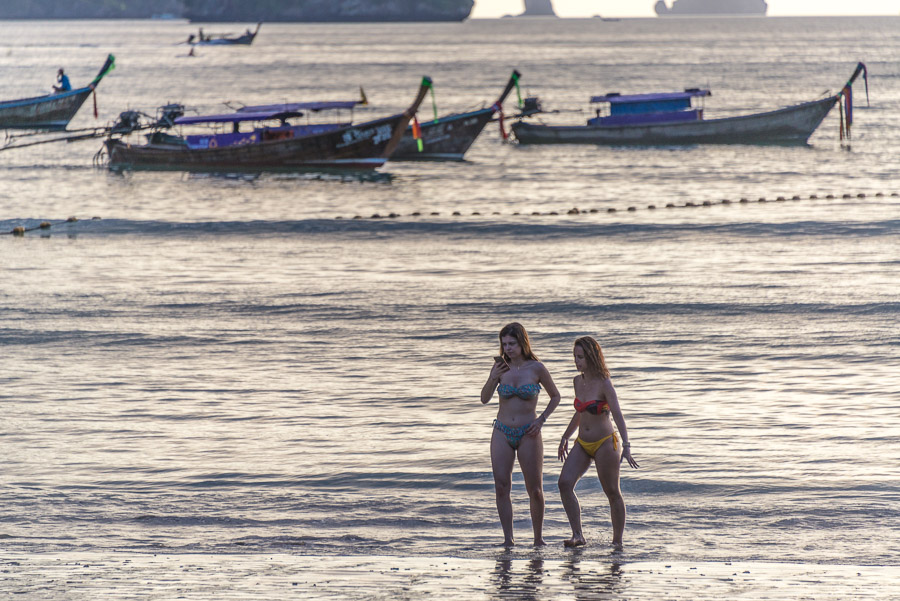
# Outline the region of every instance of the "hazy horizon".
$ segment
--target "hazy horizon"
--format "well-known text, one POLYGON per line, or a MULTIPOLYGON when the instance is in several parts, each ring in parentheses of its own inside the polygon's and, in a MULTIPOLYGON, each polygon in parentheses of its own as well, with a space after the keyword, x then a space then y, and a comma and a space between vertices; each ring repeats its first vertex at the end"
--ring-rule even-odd
MULTIPOLYGON (((835 0, 823 0, 814 2, 810 0, 767 0, 769 7, 768 16, 869 16, 878 15, 891 16, 900 14, 900 2, 893 0, 862 0, 852 3, 835 0)), ((653 8, 656 0, 553 0, 553 5, 558 17, 590 17, 596 15, 611 17, 656 17, 653 8)), ((524 3, 522 0, 476 0, 471 18, 490 18, 522 13, 524 3)), ((666 0, 670 7, 674 0, 666 0)))

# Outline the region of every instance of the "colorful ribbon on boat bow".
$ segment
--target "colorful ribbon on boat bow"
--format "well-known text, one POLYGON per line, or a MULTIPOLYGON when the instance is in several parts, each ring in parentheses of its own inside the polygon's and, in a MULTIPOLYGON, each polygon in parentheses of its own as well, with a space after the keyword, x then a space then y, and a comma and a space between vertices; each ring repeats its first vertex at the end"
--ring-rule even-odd
POLYGON ((504 115, 502 105, 498 103, 496 103, 491 107, 494 112, 498 113, 498 120, 500 131, 501 136, 504 141, 508 140, 508 135, 505 130, 504 123, 504 115))
POLYGON ((433 83, 430 79, 426 83, 423 79, 423 85, 426 85, 429 89, 431 93, 432 103, 433 107, 434 123, 438 123, 438 115, 434 90, 433 83))
POLYGON ((520 90, 519 81, 519 76, 518 72, 514 71, 512 75, 512 78, 515 84, 517 95, 518 103, 518 107, 520 110, 524 107, 520 90))
POLYGON ((866 89, 867 107, 869 103, 868 77, 866 64, 859 62, 853 74, 841 91, 838 95, 838 102, 840 114, 840 140, 850 139, 851 135, 851 126, 853 122, 853 102, 852 85, 860 73, 863 73, 866 89))
POLYGON ((413 116, 412 131, 413 137, 416 141, 418 152, 423 152, 423 143, 421 135, 421 128, 416 116, 413 116))

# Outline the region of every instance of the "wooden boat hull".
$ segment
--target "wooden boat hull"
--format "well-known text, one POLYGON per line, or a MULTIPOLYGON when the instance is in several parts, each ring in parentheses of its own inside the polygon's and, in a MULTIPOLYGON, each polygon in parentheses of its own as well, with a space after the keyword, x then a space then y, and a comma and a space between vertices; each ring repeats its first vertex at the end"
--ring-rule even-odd
POLYGON ((805 144, 838 100, 838 96, 831 96, 823 99, 763 113, 734 117, 678 123, 638 125, 604 126, 552 126, 527 123, 520 121, 513 124, 512 128, 518 141, 523 144, 555 144, 640 145, 654 146, 665 145, 708 144, 805 144))
POLYGON ((31 98, 0 102, 0 129, 28 129, 54 131, 64 130, 70 121, 81 107, 92 91, 91 87, 87 87, 67 92, 31 98))
POLYGON ((389 160, 463 160, 465 154, 486 125, 493 117, 494 109, 488 108, 476 111, 443 116, 438 119, 420 123, 423 151, 419 153, 417 141, 413 138, 412 127, 408 127, 397 148, 391 156, 389 160))
POLYGON ((384 164, 399 140, 397 131, 405 128, 410 117, 404 113, 383 119, 308 136, 250 144, 206 149, 191 149, 181 144, 153 144, 131 145, 118 138, 105 141, 110 170, 166 170, 227 173, 232 172, 297 171, 310 170, 372 170, 384 164))

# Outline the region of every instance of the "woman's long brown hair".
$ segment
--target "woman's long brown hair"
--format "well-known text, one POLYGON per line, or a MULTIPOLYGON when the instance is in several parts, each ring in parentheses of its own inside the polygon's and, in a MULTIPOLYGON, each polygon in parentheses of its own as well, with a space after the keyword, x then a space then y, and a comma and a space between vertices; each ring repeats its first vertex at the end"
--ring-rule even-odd
POLYGON ((538 361, 538 359, 531 349, 529 337, 524 327, 516 322, 508 324, 502 328, 499 334, 500 344, 500 353, 506 361, 509 361, 509 357, 507 357, 503 350, 502 338, 506 336, 512 336, 516 339, 522 351, 523 358, 538 361))
POLYGON ((585 336, 576 339, 574 345, 579 347, 583 350, 587 364, 587 372, 591 375, 597 375, 606 380, 610 375, 601 348, 598 342, 590 336, 585 336))

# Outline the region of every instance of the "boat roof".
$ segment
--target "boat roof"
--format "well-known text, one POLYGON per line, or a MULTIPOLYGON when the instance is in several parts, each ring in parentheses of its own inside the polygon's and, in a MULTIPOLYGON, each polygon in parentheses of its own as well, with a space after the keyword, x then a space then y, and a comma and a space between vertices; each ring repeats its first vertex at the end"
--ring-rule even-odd
POLYGON ((272 119, 284 119, 302 116, 304 111, 314 111, 341 109, 351 109, 362 101, 327 101, 323 102, 305 102, 247 106, 241 108, 232 113, 194 116, 183 116, 175 119, 175 123, 179 125, 205 123, 231 123, 249 121, 262 121, 272 119))
POLYGON ((607 102, 611 104, 624 104, 665 101, 682 100, 703 96, 711 96, 711 91, 704 89, 690 89, 683 92, 659 93, 628 95, 622 95, 618 93, 612 93, 601 96, 593 96, 590 102, 595 103, 607 102))
POLYGON ((302 116, 303 112, 295 111, 272 110, 268 111, 240 112, 210 115, 190 116, 183 116, 175 119, 174 123, 179 125, 205 123, 232 123, 248 121, 262 121, 272 119, 284 119, 302 116))
POLYGON ((254 112, 277 111, 313 111, 343 109, 351 109, 363 102, 360 100, 352 101, 333 101, 311 102, 300 102, 264 105, 246 106, 238 110, 238 112, 254 112))

